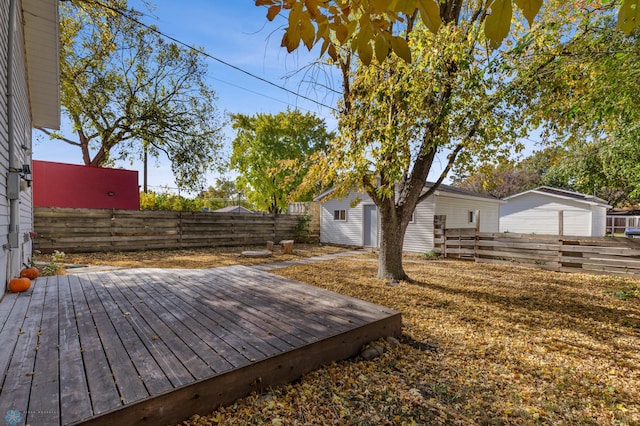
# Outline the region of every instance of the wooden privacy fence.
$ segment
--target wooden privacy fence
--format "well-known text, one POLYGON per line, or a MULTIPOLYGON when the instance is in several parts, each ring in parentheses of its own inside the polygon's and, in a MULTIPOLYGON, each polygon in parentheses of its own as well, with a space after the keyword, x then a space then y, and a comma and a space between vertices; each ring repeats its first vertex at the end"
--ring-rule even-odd
POLYGON ((284 239, 294 239, 298 217, 288 215, 232 214, 205 212, 135 211, 129 210, 49 208, 34 208, 34 225, 37 236, 34 241, 34 249, 47 253, 57 250, 65 252, 80 252, 125 250, 137 250, 159 248, 187 248, 263 244, 268 240, 277 242, 284 239))
POLYGON ((640 277, 640 242, 626 238, 605 238, 552 236, 506 233, 487 233, 477 232, 473 229, 440 229, 435 248, 443 257, 452 258, 471 259, 477 262, 518 264, 556 271, 602 273, 640 277))

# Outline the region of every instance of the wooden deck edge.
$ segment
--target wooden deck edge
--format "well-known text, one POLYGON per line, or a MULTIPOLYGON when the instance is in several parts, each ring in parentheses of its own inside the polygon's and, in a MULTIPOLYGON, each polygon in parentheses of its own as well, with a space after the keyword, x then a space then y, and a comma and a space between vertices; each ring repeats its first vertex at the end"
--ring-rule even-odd
POLYGON ((386 336, 397 336, 401 334, 401 313, 396 313, 390 316, 354 329, 234 370, 178 388, 173 390, 76 423, 83 425, 112 425, 116 424, 141 425, 175 424, 187 419, 195 414, 206 415, 220 406, 230 404, 239 398, 246 396, 255 391, 260 391, 268 387, 289 383, 316 369, 333 361, 340 361, 357 355, 365 344, 386 336))

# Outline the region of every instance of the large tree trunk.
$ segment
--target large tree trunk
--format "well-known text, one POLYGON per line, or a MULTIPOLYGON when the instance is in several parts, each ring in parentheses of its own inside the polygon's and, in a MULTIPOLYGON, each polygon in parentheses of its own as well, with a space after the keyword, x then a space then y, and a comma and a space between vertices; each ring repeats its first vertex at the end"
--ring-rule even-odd
POLYGON ((380 214, 381 232, 378 268, 378 278, 386 280, 391 283, 395 283, 408 278, 403 268, 402 258, 404 238, 408 222, 408 220, 404 221, 399 215, 394 214, 390 211, 383 211, 386 209, 380 209, 380 214))

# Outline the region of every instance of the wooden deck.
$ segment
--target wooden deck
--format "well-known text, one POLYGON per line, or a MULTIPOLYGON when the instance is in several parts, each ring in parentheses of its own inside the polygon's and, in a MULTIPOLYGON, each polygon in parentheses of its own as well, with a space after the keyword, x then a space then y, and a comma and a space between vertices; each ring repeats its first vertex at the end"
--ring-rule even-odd
POLYGON ((27 293, 5 295, 0 304, 0 371, 5 373, 0 379, 0 417, 10 412, 20 418, 17 424, 43 425, 62 424, 168 424, 178 422, 196 413, 204 414, 255 390, 292 381, 323 364, 356 355, 364 343, 383 336, 400 334, 401 314, 386 308, 337 294, 244 266, 232 266, 205 270, 134 269, 38 278, 27 293))

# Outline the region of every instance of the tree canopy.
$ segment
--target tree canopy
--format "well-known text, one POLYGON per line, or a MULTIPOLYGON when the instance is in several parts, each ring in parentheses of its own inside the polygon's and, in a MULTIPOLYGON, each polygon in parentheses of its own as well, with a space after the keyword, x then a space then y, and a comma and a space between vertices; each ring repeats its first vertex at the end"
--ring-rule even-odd
MULTIPOLYGON (((317 0, 255 0, 256 6, 267 6, 267 19, 272 20, 282 12, 288 13, 286 26, 281 45, 291 52, 299 47, 301 43, 310 50, 316 44, 322 42, 321 55, 326 52, 336 61, 338 51, 348 45, 364 64, 368 65, 374 55, 380 63, 392 52, 406 61, 412 61, 412 50, 402 33, 418 18, 431 32, 436 33, 446 22, 445 16, 458 16, 463 8, 469 10, 483 26, 486 39, 492 48, 498 47, 509 34, 514 21, 524 16, 530 26, 543 6, 550 4, 554 0, 496 0, 480 1, 470 0, 453 2, 432 0, 365 0, 352 2, 317 0)), ((625 0, 620 3, 617 19, 617 27, 629 35, 640 23, 640 0, 625 0)), ((580 7, 584 2, 576 2, 573 6, 580 7)))
POLYGON ((230 166, 239 172, 237 183, 239 187, 244 188, 249 201, 259 209, 267 210, 273 214, 283 211, 291 201, 309 201, 317 187, 297 191, 310 166, 309 159, 312 154, 324 149, 326 145, 333 135, 327 131, 323 120, 310 113, 303 114, 296 110, 288 110, 277 114, 258 114, 251 116, 240 114, 232 115, 232 125, 236 132, 236 136, 232 143, 232 153, 230 166))
POLYGON ((166 155, 171 162, 176 181, 181 187, 196 188, 200 186, 205 171, 220 164, 218 154, 222 144, 221 120, 215 105, 215 92, 205 84, 206 65, 196 52, 166 41, 150 28, 139 25, 135 19, 141 14, 127 7, 125 0, 110 0, 100 4, 89 1, 73 0, 60 3, 61 53, 61 101, 64 115, 70 120, 77 139, 53 132, 50 137, 79 147, 85 165, 102 166, 112 164, 114 160, 140 157, 145 148, 151 156, 166 155))
POLYGON ((517 77, 531 81, 528 96, 535 100, 532 106, 533 121, 542 131, 542 143, 560 148, 560 160, 551 165, 542 177, 544 183, 599 196, 615 207, 636 204, 640 198, 638 187, 640 183, 640 125, 640 110, 637 103, 640 98, 640 88, 637 83, 640 58, 640 39, 637 33, 627 36, 616 30, 616 20, 613 11, 616 2, 603 2, 569 19, 561 13, 544 12, 539 18, 540 24, 546 30, 536 31, 510 53, 517 77))
MULTIPOLYGON (((393 280, 406 278, 402 265, 404 235, 416 204, 432 195, 454 166, 461 174, 475 169, 475 164, 503 164, 523 147, 519 140, 548 117, 551 123, 557 116, 549 115, 542 97, 548 74, 554 75, 555 60, 562 60, 565 50, 558 44, 582 35, 597 16, 610 16, 617 2, 566 2, 555 0, 539 1, 516 1, 520 11, 514 14, 511 0, 442 1, 360 2, 292 2, 271 3, 270 18, 281 11, 272 8, 279 4, 289 6, 283 45, 290 49, 298 47, 294 36, 299 35, 308 47, 323 39, 322 49, 341 70, 343 77, 343 99, 340 105, 339 124, 340 135, 330 145, 326 156, 317 159, 317 178, 325 177, 338 182, 343 193, 355 187, 364 189, 378 207, 381 232, 378 277, 393 280), (424 184, 438 154, 447 156, 435 185, 426 190, 424 184), (559 49, 539 52, 546 43, 559 49), (312 32, 306 19, 316 26, 312 32), (397 55, 388 55, 392 49, 397 55)), ((624 2, 617 25, 625 28, 631 18, 626 8, 633 2, 624 2)), ((564 97, 566 88, 559 88, 557 96, 564 97)), ((256 4, 270 4, 265 0, 256 4)))

